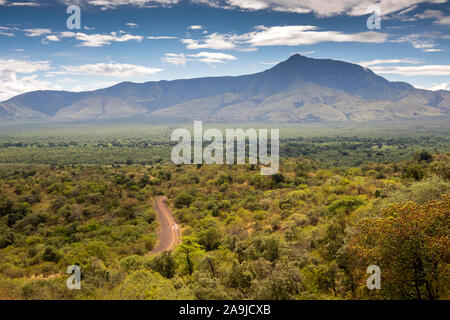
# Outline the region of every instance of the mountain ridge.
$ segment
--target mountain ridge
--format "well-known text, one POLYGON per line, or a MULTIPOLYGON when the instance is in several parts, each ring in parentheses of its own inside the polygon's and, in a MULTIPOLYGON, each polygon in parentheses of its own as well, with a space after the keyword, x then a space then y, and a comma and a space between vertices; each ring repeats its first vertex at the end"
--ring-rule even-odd
POLYGON ((194 120, 217 121, 254 121, 297 122, 318 120, 327 121, 359 121, 401 119, 424 117, 450 116, 450 92, 418 89, 405 82, 392 82, 359 65, 333 59, 313 59, 297 54, 267 70, 249 75, 154 81, 135 83, 127 81, 105 88, 92 91, 77 92, 46 90, 27 92, 0 103, 0 120, 87 120, 129 118, 137 116, 170 121, 189 121, 194 120))

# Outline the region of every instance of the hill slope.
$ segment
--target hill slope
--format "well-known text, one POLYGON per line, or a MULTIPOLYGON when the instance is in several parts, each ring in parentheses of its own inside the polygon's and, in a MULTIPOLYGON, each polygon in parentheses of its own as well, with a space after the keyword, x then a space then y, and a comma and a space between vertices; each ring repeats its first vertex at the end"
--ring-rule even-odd
POLYGON ((367 69, 355 64, 327 59, 313 59, 296 54, 285 61, 266 71, 254 74, 235 77, 220 77, 138 83, 125 82, 100 90, 76 93, 60 91, 36 91, 23 94, 0 103, 0 119, 10 120, 27 119, 86 120, 147 116, 152 119, 174 121, 208 120, 213 121, 265 121, 292 122, 321 120, 328 121, 344 121, 348 120, 363 121, 450 115, 450 92, 421 90, 402 82, 391 82, 367 69))

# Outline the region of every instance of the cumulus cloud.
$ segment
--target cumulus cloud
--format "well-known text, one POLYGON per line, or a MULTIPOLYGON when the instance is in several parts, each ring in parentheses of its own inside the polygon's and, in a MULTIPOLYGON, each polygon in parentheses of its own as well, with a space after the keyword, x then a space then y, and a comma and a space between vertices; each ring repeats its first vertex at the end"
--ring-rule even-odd
MULTIPOLYGON (((248 11, 265 10, 300 13, 313 13, 319 16, 331 16, 343 14, 354 16, 360 16, 368 14, 368 8, 373 5, 379 6, 384 15, 407 10, 422 3, 446 3, 448 0, 343 0, 321 1, 315 0, 184 0, 188 2, 205 5, 216 8, 228 9, 250 10, 248 11)), ((182 2, 182 0, 78 0, 77 2, 99 7, 104 10, 109 9, 114 9, 120 6, 130 5, 142 7, 167 6, 171 6, 182 2)), ((74 1, 65 0, 66 4, 74 1)))
POLYGON ((423 35, 419 34, 411 34, 391 40, 391 42, 402 43, 410 43, 414 48, 419 49, 425 52, 437 52, 442 50, 438 48, 436 48, 436 44, 432 38, 431 40, 431 37, 424 38, 423 35))
POLYGON ((437 10, 425 10, 424 13, 420 14, 416 14, 415 16, 420 19, 434 19, 433 23, 441 25, 450 26, 450 16, 448 15, 444 15, 443 11, 437 10))
POLYGON ((50 69, 50 65, 48 61, 34 61, 11 59, 6 60, 4 59, 0 59, 0 102, 19 94, 34 90, 57 89, 58 87, 47 82, 38 80, 37 75, 33 73, 50 69), (19 74, 29 74, 24 76, 19 74))
POLYGON ((0 27, 0 35, 11 37, 15 36, 14 35, 12 28, 1 26, 0 27))
POLYGON ((177 65, 185 66, 187 61, 186 57, 183 53, 179 54, 171 53, 166 53, 164 57, 161 60, 166 63, 170 64, 177 65))
POLYGON ((32 73, 36 72, 50 69, 50 65, 48 61, 34 61, 22 60, 10 59, 6 60, 4 59, 0 59, 0 73, 6 72, 23 73, 32 73))
POLYGON ((223 53, 215 52, 198 52, 200 53, 186 55, 182 53, 180 54, 170 53, 166 53, 164 57, 161 60, 166 63, 177 65, 185 66, 187 61, 194 61, 211 64, 220 63, 224 63, 227 61, 237 60, 237 58, 232 55, 223 53))
MULTIPOLYGON (((292 26, 274 26, 270 27, 260 26, 256 27, 255 31, 239 35, 235 34, 222 34, 214 33, 207 36, 202 39, 182 39, 181 41, 185 44, 187 49, 205 49, 228 50, 234 49, 240 46, 250 45, 251 47, 274 46, 289 46, 310 45, 322 42, 350 42, 373 43, 381 43, 387 40, 388 34, 373 31, 350 34, 336 31, 323 31, 318 29, 318 27, 309 25, 296 25, 292 26)), ((245 48, 240 50, 245 51, 245 48)))
POLYGON ((30 1, 14 1, 0 0, 0 5, 7 6, 26 6, 35 7, 40 6, 40 4, 36 2, 30 1))
POLYGON ((111 42, 115 42, 136 41, 140 42, 145 37, 137 35, 133 35, 121 32, 112 32, 109 34, 86 34, 81 32, 77 32, 65 31, 66 32, 61 32, 60 37, 72 37, 81 42, 80 46, 87 47, 100 47, 111 44, 111 42))
POLYGON ((43 28, 32 28, 30 29, 24 29, 25 35, 29 37, 36 37, 41 36, 43 35, 52 33, 53 32, 49 29, 43 28))
POLYGON ((40 4, 35 2, 11 2, 10 5, 13 6, 30 6, 35 7, 40 6, 40 4))
POLYGON ((61 40, 55 35, 49 35, 45 37, 45 38, 50 41, 57 42, 61 40))
POLYGON ((400 0, 396 1, 388 0, 337 0, 329 1, 307 0, 225 0, 221 1, 215 0, 192 0, 192 2, 200 3, 209 5, 213 7, 220 7, 226 9, 232 8, 252 11, 261 10, 266 10, 301 13, 313 13, 319 16, 331 16, 343 14, 354 16, 360 16, 368 14, 368 8, 374 5, 380 7, 382 14, 387 15, 396 12, 407 10, 412 7, 424 2, 433 3, 444 3, 448 0, 400 0))
POLYGON ((48 74, 59 75, 71 74, 84 75, 109 76, 110 77, 121 77, 121 78, 133 76, 146 76, 151 75, 164 70, 157 68, 153 68, 144 66, 128 64, 110 63, 98 63, 96 64, 90 64, 75 66, 62 66, 60 71, 51 72, 48 74))
POLYGON ((351 34, 343 33, 336 31, 319 31, 316 26, 302 25, 290 26, 259 27, 257 31, 246 34, 243 38, 248 37, 248 42, 253 46, 288 46, 309 45, 324 42, 356 42, 379 43, 385 42, 388 36, 387 34, 371 31, 351 34))
POLYGON ((189 57, 197 58, 197 61, 206 63, 210 64, 219 63, 223 63, 228 60, 237 60, 235 59, 237 58, 232 55, 223 53, 211 52, 199 52, 201 53, 189 55, 189 57))
POLYGON ((107 81, 103 82, 97 82, 85 84, 78 84, 72 87, 72 88, 69 90, 74 92, 91 91, 106 88, 114 85, 118 83, 116 82, 110 81, 107 81))
POLYGON ((36 75, 34 75, 19 77, 14 73, 4 74, 0 73, 0 101, 6 100, 20 94, 27 92, 39 90, 58 90, 62 88, 58 85, 52 84, 50 82, 38 80, 36 75))
POLYGON ((375 66, 371 68, 375 73, 382 74, 393 74, 405 76, 446 76, 450 75, 450 65, 422 65, 418 66, 375 66))
POLYGON ((364 61, 358 62, 358 64, 364 67, 370 67, 375 65, 386 64, 404 63, 409 64, 418 64, 422 62, 422 61, 418 59, 414 59, 408 58, 406 59, 377 59, 368 61, 364 61))
POLYGON ((230 50, 235 48, 236 46, 234 42, 238 40, 236 36, 214 33, 207 36, 200 40, 190 39, 182 39, 181 41, 185 44, 187 49, 193 49, 191 50, 200 49, 205 49, 226 50, 230 50))
POLYGON ((188 27, 188 29, 193 30, 199 30, 203 29, 203 26, 199 25, 192 25, 188 27))
POLYGON ((432 84, 431 87, 427 88, 430 90, 436 91, 437 90, 445 90, 450 91, 450 82, 443 82, 445 83, 436 84, 432 84))
MULTIPOLYGON (((407 58, 405 59, 374 59, 376 60, 358 62, 358 64, 364 67, 368 67, 376 73, 383 74, 393 74, 405 76, 445 76, 450 75, 450 65, 423 65, 423 61, 418 59, 407 58), (396 64, 411 64, 415 66, 395 65, 396 64)), ((436 84, 432 90, 439 90, 438 87, 444 89, 443 84, 436 84)))
POLYGON ((242 8, 242 9, 257 10, 267 9, 271 5, 269 1, 259 0, 227 0, 228 4, 232 6, 242 8))
POLYGON ((170 36, 147 36, 146 39, 154 40, 167 39, 175 39, 178 37, 170 36))
POLYGON ((131 5, 141 7, 152 7, 156 5, 168 6, 179 3, 179 0, 87 0, 86 2, 91 5, 97 6, 103 9, 114 9, 120 6, 131 5))

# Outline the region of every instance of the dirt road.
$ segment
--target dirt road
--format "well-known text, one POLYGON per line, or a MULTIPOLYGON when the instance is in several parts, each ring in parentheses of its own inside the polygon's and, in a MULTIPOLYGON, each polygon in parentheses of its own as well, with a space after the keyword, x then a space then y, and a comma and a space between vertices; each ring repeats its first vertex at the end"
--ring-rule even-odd
POLYGON ((181 232, 180 228, 176 223, 173 217, 172 213, 167 206, 166 201, 167 197, 157 197, 153 207, 157 215, 158 220, 160 225, 160 229, 158 233, 158 240, 154 248, 150 253, 155 254, 174 249, 176 245, 181 243, 181 232))

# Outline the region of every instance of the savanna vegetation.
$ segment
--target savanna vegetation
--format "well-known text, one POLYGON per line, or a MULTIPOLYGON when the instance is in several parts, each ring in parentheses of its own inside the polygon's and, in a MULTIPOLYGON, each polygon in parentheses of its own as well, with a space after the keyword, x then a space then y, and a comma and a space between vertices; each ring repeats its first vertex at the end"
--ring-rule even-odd
POLYGON ((176 166, 169 163, 167 154, 171 146, 163 136, 171 127, 157 127, 152 135, 131 130, 130 134, 105 131, 98 135, 88 131, 66 136, 67 129, 58 128, 56 133, 33 134, 11 130, 0 135, 0 219, 0 299, 448 299, 450 279, 449 251, 450 207, 450 160, 448 135, 441 132, 416 130, 407 138, 402 134, 356 136, 352 131, 348 134, 305 134, 303 138, 290 129, 282 137, 280 149, 282 155, 279 174, 263 177, 257 165, 198 165, 176 166), (174 251, 153 255, 148 254, 156 243, 158 224, 152 207, 155 197, 166 194, 169 205, 182 229, 183 241, 174 251), (80 265, 82 273, 82 290, 68 290, 66 268, 71 265, 80 265), (381 267, 381 290, 367 290, 367 268, 370 264, 381 267))

